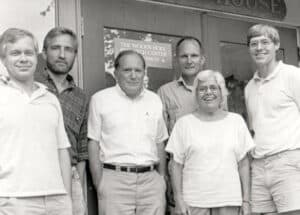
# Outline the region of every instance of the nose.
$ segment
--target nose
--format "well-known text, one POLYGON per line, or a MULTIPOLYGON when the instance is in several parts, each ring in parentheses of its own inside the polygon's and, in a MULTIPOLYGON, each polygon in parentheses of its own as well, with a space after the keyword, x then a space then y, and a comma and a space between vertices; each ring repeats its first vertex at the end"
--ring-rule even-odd
POLYGON ((133 79, 135 79, 137 75, 136 76, 136 71, 135 70, 131 70, 130 77, 133 79))
POLYGON ((192 57, 190 56, 187 57, 187 62, 190 63, 192 63, 192 57))
POLYGON ((20 61, 25 62, 27 61, 27 57, 23 52, 20 56, 20 61))
POLYGON ((206 94, 212 94, 212 91, 210 87, 209 86, 206 90, 206 94))
POLYGON ((60 59, 61 58, 65 58, 65 50, 62 48, 61 47, 59 54, 60 59))
POLYGON ((258 50, 262 49, 263 46, 262 43, 258 42, 257 44, 257 48, 258 50))

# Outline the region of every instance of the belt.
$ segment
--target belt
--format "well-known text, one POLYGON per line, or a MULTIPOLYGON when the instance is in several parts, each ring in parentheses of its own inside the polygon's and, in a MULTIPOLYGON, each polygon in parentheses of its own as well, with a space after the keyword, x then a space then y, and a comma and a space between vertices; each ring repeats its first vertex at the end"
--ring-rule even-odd
POLYGON ((156 169, 156 165, 142 166, 123 166, 111 164, 105 163, 103 164, 103 168, 119 171, 135 173, 142 173, 152 171, 156 169))

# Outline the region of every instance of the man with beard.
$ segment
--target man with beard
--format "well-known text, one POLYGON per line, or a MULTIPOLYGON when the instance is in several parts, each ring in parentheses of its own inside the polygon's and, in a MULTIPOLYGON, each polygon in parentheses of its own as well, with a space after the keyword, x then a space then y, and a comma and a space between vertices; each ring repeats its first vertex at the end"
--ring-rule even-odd
POLYGON ((72 189, 73 211, 74 215, 83 215, 85 212, 85 204, 83 192, 84 177, 85 171, 85 162, 88 158, 87 147, 87 112, 88 100, 82 89, 76 86, 71 75, 69 73, 73 66, 77 54, 78 46, 78 42, 76 34, 72 30, 62 27, 57 27, 50 30, 44 39, 43 50, 43 57, 46 62, 46 67, 44 70, 36 72, 35 79, 48 87, 48 90, 55 94, 59 100, 63 111, 64 122, 66 131, 71 144, 72 174, 72 189))

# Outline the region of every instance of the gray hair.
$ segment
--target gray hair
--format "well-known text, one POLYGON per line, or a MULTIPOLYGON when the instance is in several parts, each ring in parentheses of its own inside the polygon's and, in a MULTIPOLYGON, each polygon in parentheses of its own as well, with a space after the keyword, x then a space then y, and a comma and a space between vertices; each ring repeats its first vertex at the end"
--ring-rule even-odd
POLYGON ((222 100, 220 106, 222 109, 227 110, 227 101, 228 91, 226 87, 225 80, 221 72, 214 70, 204 70, 200 72, 199 72, 195 78, 194 82, 195 98, 196 99, 198 95, 198 91, 197 89, 199 85, 200 82, 204 82, 206 81, 208 77, 213 77, 218 85, 220 89, 221 93, 221 96, 222 100))
POLYGON ((23 38, 28 37, 32 39, 34 44, 34 49, 37 55, 38 51, 39 53, 38 42, 35 36, 30 32, 26 30, 17 28, 9 28, 1 35, 0 40, 0 58, 2 58, 2 59, 6 57, 6 50, 7 44, 11 43, 12 44, 16 43, 19 40, 23 38))

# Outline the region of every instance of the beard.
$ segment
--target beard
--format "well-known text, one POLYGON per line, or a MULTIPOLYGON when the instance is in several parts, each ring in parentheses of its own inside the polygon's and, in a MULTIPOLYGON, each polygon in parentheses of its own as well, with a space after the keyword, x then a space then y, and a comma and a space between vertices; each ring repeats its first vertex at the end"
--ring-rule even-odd
POLYGON ((69 66, 68 62, 67 64, 66 62, 64 67, 60 67, 55 64, 58 62, 51 63, 47 61, 46 63, 47 67, 51 72, 55 74, 60 75, 68 74, 71 70, 73 66, 74 62, 74 60, 69 66))

